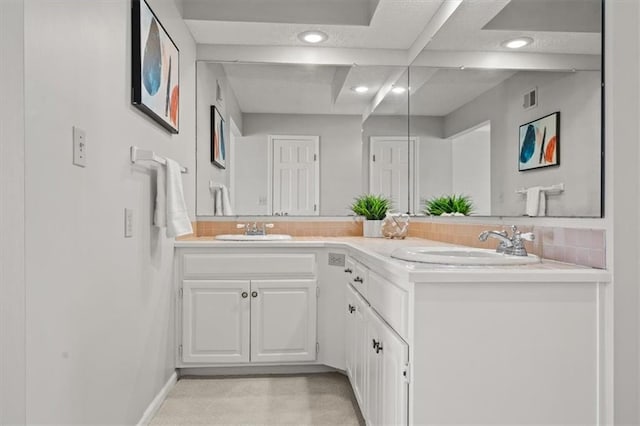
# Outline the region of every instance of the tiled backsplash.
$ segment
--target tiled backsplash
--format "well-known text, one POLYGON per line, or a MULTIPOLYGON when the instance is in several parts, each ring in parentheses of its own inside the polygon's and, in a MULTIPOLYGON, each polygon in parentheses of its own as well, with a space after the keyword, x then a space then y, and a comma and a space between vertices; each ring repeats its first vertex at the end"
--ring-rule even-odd
MULTIPOLYGON (((533 232, 535 236, 535 241, 524 243, 529 252, 547 259, 604 269, 606 265, 605 231, 600 229, 591 229, 527 226, 518 226, 521 232, 533 232)), ((429 222, 412 222, 408 231, 410 236, 480 248, 494 247, 498 244, 493 240, 482 242, 478 240, 478 236, 482 231, 490 229, 501 229, 502 227, 494 225, 437 223, 429 222)))
MULTIPOLYGON (((518 226, 522 232, 533 232, 535 236, 534 242, 526 242, 525 246, 529 252, 548 259, 603 269, 606 267, 605 230, 592 229, 528 226, 518 226)), ((490 229, 502 229, 499 225, 475 224, 459 224, 419 221, 412 221, 409 227, 409 236, 450 243, 482 248, 494 248, 498 243, 493 240, 482 242, 478 240, 478 236, 482 231, 490 229)), ((289 234, 295 236, 362 236, 362 222, 351 219, 332 221, 274 221, 274 228, 268 232, 274 233, 289 234)), ((194 223, 194 231, 197 236, 212 236, 239 232, 236 227, 237 221, 201 221, 194 223)))
MULTIPOLYGON (((362 222, 354 220, 328 221, 273 221, 274 228, 269 229, 269 233, 282 234, 287 234, 295 236, 362 236, 363 231, 362 222)), ((241 232, 236 228, 236 224, 243 222, 233 221, 200 221, 197 226, 197 236, 213 236, 221 234, 231 234, 241 232)))

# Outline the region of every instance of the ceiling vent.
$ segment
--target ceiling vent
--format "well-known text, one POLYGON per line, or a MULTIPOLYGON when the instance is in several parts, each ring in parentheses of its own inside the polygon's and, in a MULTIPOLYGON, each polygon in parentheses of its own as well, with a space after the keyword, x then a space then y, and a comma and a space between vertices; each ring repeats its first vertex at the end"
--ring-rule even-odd
POLYGON ((534 88, 529 90, 524 94, 523 99, 523 107, 525 110, 537 107, 538 103, 538 95, 537 88, 534 88))

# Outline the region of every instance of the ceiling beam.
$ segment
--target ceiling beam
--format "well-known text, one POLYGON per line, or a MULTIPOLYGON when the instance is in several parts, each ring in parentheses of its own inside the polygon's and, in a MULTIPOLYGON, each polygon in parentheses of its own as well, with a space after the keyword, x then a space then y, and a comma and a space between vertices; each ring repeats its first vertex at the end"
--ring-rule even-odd
POLYGON ((293 64, 338 65, 350 66, 354 64, 362 66, 380 65, 397 66, 408 66, 406 50, 398 49, 369 49, 347 48, 313 47, 267 46, 222 45, 198 44, 196 56, 197 60, 221 62, 247 62, 293 64))
POLYGON ((394 70, 389 76, 378 92, 377 92, 372 101, 367 107, 363 113, 362 118, 362 122, 364 123, 377 107, 385 98, 390 92, 393 87, 400 78, 407 72, 407 68, 399 68, 401 69, 394 70))
POLYGON ((342 91, 347 80, 348 76, 352 69, 352 66, 341 66, 336 68, 331 85, 332 97, 332 101, 334 105, 335 105, 339 96, 342 91))
POLYGON ((440 7, 433 16, 420 34, 408 49, 407 54, 408 55, 407 62, 410 64, 424 49, 431 41, 461 4, 463 0, 444 0, 440 7))
POLYGON ((457 68, 461 67, 479 69, 537 70, 550 71, 585 70, 601 70, 601 55, 569 54, 530 53, 518 52, 484 52, 444 51, 427 50, 422 52, 415 60, 411 66, 420 66, 440 68, 457 68))

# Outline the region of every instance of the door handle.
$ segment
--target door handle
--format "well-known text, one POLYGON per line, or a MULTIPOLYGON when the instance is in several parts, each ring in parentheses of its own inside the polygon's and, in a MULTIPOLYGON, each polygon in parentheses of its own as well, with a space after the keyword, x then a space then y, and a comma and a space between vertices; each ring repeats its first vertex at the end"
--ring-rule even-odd
POLYGON ((256 298, 258 296, 258 292, 257 291, 253 291, 251 294, 253 298, 256 298))

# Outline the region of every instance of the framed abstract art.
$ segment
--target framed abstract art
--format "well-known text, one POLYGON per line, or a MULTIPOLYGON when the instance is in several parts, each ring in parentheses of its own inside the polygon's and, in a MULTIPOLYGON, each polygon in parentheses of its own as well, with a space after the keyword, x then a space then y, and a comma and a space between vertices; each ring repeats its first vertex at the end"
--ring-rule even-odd
POLYGON ((215 165, 223 169, 226 168, 226 147, 227 136, 225 122, 220 112, 213 104, 211 107, 211 162, 215 165))
POLYGON ((560 112, 555 112, 548 115, 524 124, 519 127, 519 171, 523 171, 552 166, 558 166, 560 163, 559 153, 560 133, 560 112))
POLYGON ((132 0, 132 104, 148 115, 154 120, 172 133, 179 133, 179 50, 145 0, 132 0))

